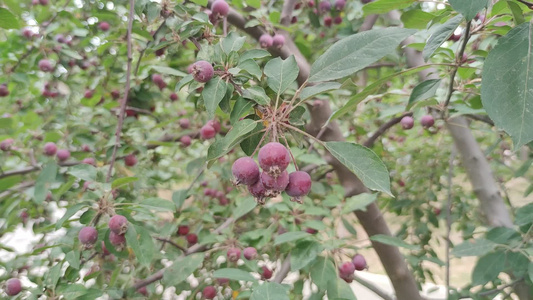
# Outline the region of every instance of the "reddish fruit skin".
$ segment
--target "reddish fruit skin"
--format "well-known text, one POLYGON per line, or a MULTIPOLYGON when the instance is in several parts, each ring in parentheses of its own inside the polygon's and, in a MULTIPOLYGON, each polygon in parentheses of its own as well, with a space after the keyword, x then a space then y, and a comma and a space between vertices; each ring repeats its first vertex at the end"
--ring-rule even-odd
POLYGON ((264 266, 262 268, 263 273, 262 271, 262 278, 266 279, 270 279, 272 276, 273 272, 268 267, 264 266))
POLYGON ((137 288, 137 292, 141 294, 146 297, 148 296, 148 292, 146 286, 142 287, 138 289, 137 288))
POLYGON ((78 236, 79 240, 83 245, 87 246, 91 246, 95 244, 98 238, 98 234, 97 230, 93 227, 85 227, 80 230, 80 231, 78 236))
POLYGON ((53 142, 49 142, 45 144, 44 149, 44 154, 48 156, 52 156, 56 154, 57 150, 57 146, 53 142))
POLYGON ((209 62, 201 60, 202 61, 198 61, 192 65, 191 72, 190 72, 193 76, 195 80, 199 82, 204 83, 208 82, 212 78, 214 74, 214 70, 213 66, 209 62))
POLYGON ((258 202, 263 202, 263 200, 265 196, 267 190, 266 189, 263 185, 260 179, 255 184, 248 186, 248 190, 252 196, 258 200, 258 202))
POLYGON ((107 248, 105 247, 105 243, 103 240, 101 243, 102 255, 105 256, 106 256, 111 254, 107 248))
POLYGON ((214 128, 216 133, 219 133, 221 129, 221 125, 219 121, 215 120, 210 120, 205 124, 212 126, 214 128))
POLYGON ((41 59, 38 64, 39 69, 44 72, 49 72, 53 71, 53 67, 51 61, 50 61, 46 59, 41 59))
POLYGON ((331 10, 331 2, 330 4, 329 0, 324 0, 319 3, 319 11, 322 12, 326 12, 330 10, 331 10))
POLYGON ((9 90, 7 89, 7 85, 5 84, 1 84, 0 87, 0 97, 5 97, 9 95, 9 90))
POLYGON ((186 235, 186 240, 188 241, 189 245, 192 245, 197 243, 198 239, 197 235, 193 233, 191 233, 186 235))
POLYGON ((125 155, 124 161, 126 166, 127 166, 131 167, 136 165, 137 163, 137 159, 135 155, 134 154, 130 154, 126 156, 125 155))
POLYGON ((70 153, 68 150, 64 149, 61 149, 57 151, 57 157, 59 161, 65 161, 69 159, 71 154, 70 153))
POLYGON ((229 283, 229 279, 227 278, 217 278, 217 283, 220 285, 228 284, 229 283))
POLYGON ((95 159, 93 158, 84 158, 82 161, 82 163, 91 165, 95 166, 96 164, 95 159))
POLYGON ((279 34, 275 34, 272 39, 273 39, 273 46, 277 48, 281 48, 284 45, 285 41, 285 37, 283 35, 279 34))
POLYGON ((125 236, 117 234, 112 231, 111 231, 109 235, 109 240, 111 244, 116 247, 118 251, 121 251, 123 248, 126 242, 125 236))
POLYGON ((215 15, 225 16, 228 14, 229 10, 229 4, 227 3, 223 0, 217 0, 212 4, 211 9, 212 13, 215 15))
POLYGON ((100 30, 104 31, 104 32, 109 30, 110 29, 110 25, 109 23, 104 21, 104 22, 99 23, 99 25, 98 26, 100 30))
POLYGON ((339 277, 343 279, 348 282, 350 282, 352 281, 354 276, 355 268, 354 264, 351 262, 346 262, 339 266, 339 277))
POLYGON ((93 97, 93 91, 91 90, 86 90, 84 94, 84 98, 87 98, 88 99, 93 97))
POLYGON ((164 81, 161 75, 157 74, 153 74, 151 78, 153 83, 159 86, 163 83, 164 83, 164 81))
POLYGON ((335 8, 340 11, 344 9, 346 2, 345 0, 336 0, 334 6, 335 4, 335 8))
POLYGON ((33 38, 33 33, 31 29, 26 27, 22 30, 22 34, 25 38, 29 39, 33 38))
POLYGON ((200 131, 200 136, 201 134, 202 139, 210 139, 216 136, 216 130, 211 126, 207 124, 203 126, 200 131))
POLYGON ((10 150, 12 145, 14 142, 14 140, 10 138, 6 139, 1 142, 0 143, 0 150, 4 151, 8 151, 10 150))
POLYGON ((305 231, 310 234, 316 234, 318 231, 315 229, 311 228, 307 228, 305 231))
POLYGON ((203 298, 208 299, 214 299, 216 296, 217 292, 215 288, 216 287, 210 286, 206 286, 203 290, 202 294, 203 298))
POLYGON ((286 169, 290 162, 290 155, 288 150, 281 144, 277 142, 270 142, 264 146, 259 150, 258 157, 259 164, 262 169, 266 172, 273 176, 282 172, 286 169))
POLYGON ((185 236, 189 233, 189 226, 184 225, 180 225, 178 228, 178 232, 177 230, 178 235, 185 236))
POLYGON ((85 144, 83 145, 82 146, 82 151, 87 152, 91 152, 90 146, 86 144, 85 144))
POLYGON ((10 278, 6 283, 6 287, 5 291, 8 296, 14 296, 18 294, 22 291, 22 286, 20 280, 16 278, 10 278))
POLYGON ((128 222, 126 218, 124 216, 120 215, 114 215, 110 220, 108 224, 110 230, 116 234, 121 235, 125 234, 127 230, 128 226, 128 222))
POLYGON ((190 145, 192 141, 190 136, 186 135, 180 138, 180 143, 185 147, 191 146, 190 145))
POLYGON ((275 178, 267 173, 262 171, 260 179, 264 187, 268 190, 279 192, 284 191, 287 186, 289 183, 289 175, 287 171, 283 171, 275 178))
POLYGON ((341 16, 338 16, 333 19, 333 23, 339 25, 337 24, 341 24, 343 20, 341 16))
POLYGON ((239 259, 241 255, 241 253, 240 249, 236 248, 231 248, 227 250, 227 257, 228 261, 233 262, 237 262, 239 259))
POLYGON ((353 257, 352 262, 355 268, 355 270, 360 271, 361 271, 367 268, 367 264, 365 259, 362 255, 358 254, 357 254, 353 257))
POLYGON ((182 129, 188 129, 190 127, 190 123, 189 119, 184 118, 179 120, 179 124, 182 129))
POLYGON ((332 18, 330 16, 326 16, 325 18, 324 16, 324 25, 327 27, 331 27, 333 19, 332 21, 332 18))
POLYGON ((120 97, 120 92, 117 90, 113 90, 111 93, 112 98, 116 100, 117 99, 120 97))
POLYGON ((260 176, 260 171, 258 166, 252 158, 248 157, 241 157, 234 162, 232 166, 232 173, 235 179, 235 183, 238 184, 252 185, 258 181, 260 176))
POLYGON ((420 120, 422 126, 426 128, 428 128, 434 125, 434 120, 433 116, 429 115, 424 115, 423 117, 422 115, 421 122, 420 120))
POLYGON ((261 35, 260 39, 259 40, 260 46, 263 48, 268 48, 272 46, 273 44, 273 39, 271 35, 264 33, 266 34, 261 35))
POLYGON ((373 1, 374 0, 361 0, 362 5, 363 4, 367 4, 373 1))
POLYGON ((306 172, 302 171, 296 171, 289 174, 289 182, 285 190, 288 195, 292 197, 300 197, 304 196, 308 194, 311 188, 312 182, 310 175, 306 172))
POLYGON ((400 122, 402 126, 403 129, 408 130, 412 128, 413 128, 414 124, 414 119, 410 116, 404 116, 401 120, 400 122))
POLYGON ((178 95, 175 93, 171 93, 170 96, 170 100, 173 101, 177 101, 178 99, 178 95))
POLYGON ((248 260, 253 260, 258 257, 257 250, 253 247, 248 247, 243 250, 243 256, 248 260))

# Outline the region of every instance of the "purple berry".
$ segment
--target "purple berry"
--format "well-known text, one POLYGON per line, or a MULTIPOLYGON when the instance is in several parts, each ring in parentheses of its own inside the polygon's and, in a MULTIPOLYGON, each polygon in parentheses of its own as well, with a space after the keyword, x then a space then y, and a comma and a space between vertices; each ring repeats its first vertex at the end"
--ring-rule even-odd
POLYGON ((80 230, 80 231, 78 236, 79 240, 84 246, 89 247, 95 244, 98 238, 98 234, 97 230, 93 227, 85 227, 80 230))
POLYGON ((324 25, 327 27, 331 27, 333 19, 329 16, 325 16, 327 17, 324 17, 324 25))
POLYGON ((278 192, 285 190, 285 189, 289 183, 289 175, 287 171, 283 171, 276 177, 274 177, 265 172, 261 172, 260 179, 264 187, 268 190, 278 192))
POLYGON ((262 35, 261 36, 259 40, 260 46, 263 48, 268 48, 272 46, 273 44, 273 37, 266 33, 262 35))
POLYGON ((311 189, 312 181, 310 176, 307 172, 301 171, 296 171, 289 174, 289 182, 285 190, 285 191, 289 196, 294 197, 297 201, 303 196, 307 195, 311 189))
POLYGON ((273 46, 277 48, 281 48, 284 45, 285 41, 285 37, 283 35, 279 34, 275 34, 272 39, 273 39, 273 46))
POLYGON ((179 124, 182 129, 188 129, 190 127, 190 123, 189 119, 184 118, 179 120, 179 124))
POLYGON ((67 160, 69 159, 71 154, 70 154, 69 150, 63 149, 61 149, 57 151, 57 156, 58 160, 62 162, 67 160))
POLYGON ((109 240, 112 245, 118 250, 116 251, 121 251, 123 250, 126 243, 126 240, 124 235, 121 235, 114 233, 112 230, 109 235, 109 240))
POLYGON ((198 241, 198 236, 196 234, 192 233, 186 235, 186 240, 188 241, 189 245, 192 245, 197 243, 198 241))
POLYGON ((422 126, 425 128, 428 128, 434 125, 434 120, 433 116, 429 115, 424 115, 423 117, 422 115, 421 122, 420 120, 422 126))
POLYGON ((128 226, 128 222, 127 220, 124 216, 120 215, 114 215, 110 220, 108 224, 109 227, 111 231, 115 233, 115 234, 122 235, 127 231, 128 226))
POLYGON ((186 135, 180 138, 180 143, 185 147, 191 146, 190 145, 192 141, 190 136, 186 135))
POLYGON ((10 138, 6 139, 1 142, 0 143, 0 150, 5 151, 9 151, 11 149, 12 145, 14 142, 14 140, 10 138))
POLYGON ((92 98, 94 94, 92 90, 86 90, 84 93, 84 98, 88 99, 92 98))
POLYGON ((9 95, 9 91, 6 84, 5 83, 0 85, 0 97, 5 97, 9 95))
POLYGON ((262 275, 261 273, 262 278, 266 279, 270 279, 271 278, 273 274, 272 269, 271 271, 268 267, 264 266, 262 268, 262 275))
POLYGON ((137 164, 137 160, 136 156, 132 153, 133 154, 128 154, 124 159, 125 165, 131 167, 136 165, 137 164))
POLYGON ((220 285, 228 284, 229 283, 229 279, 227 278, 217 278, 217 283, 220 285))
POLYGON ((337 16, 333 19, 333 23, 339 25, 337 24, 341 24, 343 21, 343 20, 341 16, 337 16))
POLYGON ((14 296, 18 294, 22 291, 22 287, 21 282, 19 279, 15 278, 11 278, 7 280, 6 285, 5 291, 8 296, 14 296))
POLYGON ((234 162, 232 166, 232 173, 235 178, 235 184, 240 184, 251 185, 255 183, 259 180, 260 172, 259 168, 256 162, 252 158, 248 157, 241 157, 234 162))
POLYGON ((255 184, 248 186, 248 189, 251 195, 261 204, 265 203, 264 202, 264 198, 266 197, 266 193, 267 191, 260 180, 258 180, 255 184))
POLYGON ((221 16, 226 16, 229 12, 229 4, 227 3, 223 0, 217 0, 215 1, 214 1, 211 7, 211 9, 212 13, 216 16, 220 15, 221 16))
POLYGON ((87 158, 84 158, 82 161, 83 164, 87 164, 91 165, 96 166, 96 163, 94 158, 90 158, 91 157, 87 158))
POLYGON ((243 256, 248 260, 254 260, 258 255, 257 250, 253 247, 248 247, 243 250, 243 256))
POLYGON ((353 263, 351 262, 346 262, 339 266, 339 273, 341 278, 352 276, 355 271, 355 267, 353 263))
POLYGON ((210 139, 216 136, 216 130, 210 125, 207 124, 203 126, 200 131, 200 136, 201 134, 202 139, 210 139))
POLYGON ((180 225, 178 228, 178 232, 177 230, 178 235, 185 236, 189 233, 189 226, 185 225, 180 225))
POLYGON ((178 95, 175 93, 171 93, 170 96, 170 100, 173 101, 177 101, 178 99, 178 95))
POLYGON ((211 286, 207 286, 203 289, 202 294, 203 298, 208 299, 214 299, 216 296, 217 292, 215 288, 216 287, 211 286))
POLYGON ((56 154, 57 150, 57 148, 56 144, 52 142, 49 142, 45 144, 44 149, 44 154, 48 156, 52 156, 56 154))
POLYGON ((146 286, 145 286, 138 288, 136 291, 146 297, 148 296, 148 291, 146 286))
POLYGON ((53 65, 51 61, 46 59, 42 59, 38 62, 38 66, 41 71, 45 72, 49 72, 53 71, 53 65))
POLYGON ((227 251, 227 257, 228 261, 233 262, 237 262, 239 259, 241 255, 241 253, 240 249, 236 248, 229 248, 227 251))
POLYGON ((345 0, 336 0, 334 6, 335 4, 335 8, 340 11, 344 9, 346 2, 345 0))
POLYGON ((258 157, 259 164, 262 169, 269 174, 274 177, 278 176, 282 172, 286 169, 290 162, 290 155, 288 150, 281 144, 277 142, 270 142, 264 146, 259 150, 258 157))
POLYGON ((322 12, 326 12, 331 10, 331 2, 330 4, 329 0, 324 0, 319 3, 319 11, 322 12))
POLYGON ((195 80, 199 82, 204 83, 208 82, 212 78, 214 74, 214 70, 213 66, 209 62, 201 60, 202 61, 198 61, 192 65, 191 72, 190 72, 193 76, 195 80))
POLYGON ((104 32, 109 30, 110 29, 110 25, 109 23, 104 21, 104 22, 99 23, 98 28, 103 31, 104 31, 104 32))
POLYGON ((210 120, 205 124, 212 126, 214 128, 216 133, 219 133, 221 129, 221 125, 219 121, 215 120, 210 120))
POLYGON ((361 254, 357 254, 353 257, 352 262, 355 268, 355 270, 360 271, 361 271, 367 268, 367 264, 365 259, 361 254))
POLYGON ((404 116, 401 120, 400 122, 402 126, 403 129, 408 130, 412 128, 413 128, 414 124, 414 119, 410 116, 404 116))

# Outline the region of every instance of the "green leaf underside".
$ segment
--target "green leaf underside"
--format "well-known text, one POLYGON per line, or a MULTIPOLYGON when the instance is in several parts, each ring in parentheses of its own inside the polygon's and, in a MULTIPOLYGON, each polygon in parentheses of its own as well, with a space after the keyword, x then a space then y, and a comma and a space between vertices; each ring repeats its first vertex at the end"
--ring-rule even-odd
POLYGON ((449 2, 453 9, 457 11, 463 15, 468 21, 472 20, 476 15, 480 11, 487 6, 488 2, 487 0, 467 0, 469 1, 461 0, 449 0, 449 2))
POLYGON ((360 179, 368 189, 384 192, 392 196, 390 189, 390 180, 389 173, 385 165, 377 155, 371 150, 361 145, 347 142, 326 142, 325 146, 328 151, 360 179))
POLYGON ((309 82, 315 82, 335 80, 352 74, 364 68, 396 50, 397 46, 408 37, 416 32, 416 30, 400 28, 385 28, 387 29, 372 30, 352 35, 337 42, 315 61, 311 68, 309 82))
POLYGON ((484 239, 477 239, 473 241, 466 241, 460 244, 455 246, 452 251, 451 254, 457 257, 480 256, 485 254, 493 250, 496 246, 496 244, 488 240, 484 239))
POLYGON ((216 77, 207 82, 202 92, 202 97, 204 101, 209 118, 212 119, 214 118, 215 112, 219 104, 225 96, 227 88, 227 83, 220 77, 216 77))
POLYGON ((230 268, 222 268, 224 269, 220 269, 216 270, 213 274, 213 277, 218 278, 226 278, 232 280, 238 280, 255 282, 256 280, 250 273, 240 269, 230 268))
POLYGON ((209 147, 208 152, 207 159, 210 160, 216 159, 227 153, 235 146, 239 143, 246 138, 246 134, 252 131, 256 127, 256 123, 252 120, 248 119, 244 119, 237 122, 233 127, 225 136, 218 139, 209 147))
POLYGON ((504 252, 497 252, 491 253, 481 257, 478 261, 472 273, 472 285, 482 285, 497 278, 500 272, 505 268, 506 256, 504 252))
POLYGON ((438 27, 430 37, 427 42, 423 50, 424 61, 428 61, 429 59, 440 46, 446 41, 447 41, 457 28, 463 19, 463 15, 457 15, 438 27))
POLYGON ((204 258, 204 253, 197 253, 184 257, 180 257, 175 260, 171 266, 165 269, 162 282, 166 285, 171 286, 176 285, 186 280, 189 275, 190 275, 200 267, 202 266, 204 258))
POLYGON ((131 247, 139 263, 143 265, 149 265, 151 262, 155 252, 154 247, 153 240, 148 231, 142 227, 138 226, 132 226, 131 223, 125 235, 127 244, 130 248, 131 247))
POLYGON ((303 100, 307 99, 319 94, 329 91, 338 89, 341 85, 340 83, 334 82, 324 82, 313 86, 309 86, 303 89, 300 94, 300 99, 303 100))
POLYGON ((301 231, 298 231, 294 232, 288 232, 278 236, 275 238, 274 245, 278 245, 289 242, 301 239, 310 236, 310 234, 306 232, 301 231))
POLYGON ((431 79, 422 82, 415 87, 412 92, 409 99, 407 109, 410 109, 416 102, 425 100, 434 96, 440 84, 441 80, 439 79, 431 79))
POLYGON ((264 68, 264 72, 267 77, 267 84, 277 95, 281 95, 296 79, 299 73, 299 68, 296 62, 294 55, 292 55, 283 61, 280 57, 271 60, 266 64, 264 68))
POLYGON ((8 10, 4 8, 0 7, 0 28, 9 29, 16 29, 20 28, 20 25, 16 17, 8 10))
POLYGON ((409 244, 402 240, 396 237, 387 235, 379 234, 375 235, 373 235, 370 239, 376 242, 378 242, 384 244, 405 248, 411 250, 417 250, 421 248, 417 245, 413 245, 409 244))
POLYGON ((265 282, 265 283, 253 289, 253 291, 251 295, 250 300, 288 300, 290 299, 288 295, 287 290, 284 286, 278 283, 272 282, 265 282))
POLYGON ((503 37, 499 38, 498 43, 489 53, 486 59, 482 75, 483 83, 481 87, 481 97, 483 105, 489 116, 497 126, 507 132, 512 139, 516 150, 533 140, 533 32, 533 25, 528 22, 516 27, 503 37))

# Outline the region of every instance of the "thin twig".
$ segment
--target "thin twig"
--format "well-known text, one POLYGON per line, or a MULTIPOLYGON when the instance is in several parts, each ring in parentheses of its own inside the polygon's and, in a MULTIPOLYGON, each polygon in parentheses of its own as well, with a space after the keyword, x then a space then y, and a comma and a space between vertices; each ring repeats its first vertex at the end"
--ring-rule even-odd
POLYGON ((382 290, 378 287, 372 283, 360 277, 361 276, 354 275, 354 280, 368 289, 380 297, 385 300, 394 300, 394 298, 386 293, 386 292, 382 290))
POLYGON ((283 5, 280 17, 280 24, 285 27, 289 26, 291 21, 294 8, 297 1, 295 0, 285 0, 283 4, 283 5))
POLYGON ((280 283, 285 279, 288 274, 290 270, 290 253, 284 260, 273 281, 273 282, 280 283))
POLYGON ((524 277, 523 277, 516 280, 502 286, 498 287, 498 288, 483 292, 480 292, 478 295, 482 297, 488 296, 494 294, 501 292, 502 290, 508 287, 511 287, 524 280, 524 277))
POLYGON ((325 143, 324 142, 320 140, 308 133, 299 129, 299 128, 293 126, 285 123, 278 123, 281 125, 290 129, 298 132, 310 138, 321 145, 325 147, 325 143))
POLYGON ((390 120, 386 123, 379 127, 377 131, 367 140, 362 144, 366 147, 371 148, 372 148, 376 140, 382 135, 389 129, 400 122, 404 116, 411 116, 412 114, 413 113, 409 112, 397 117, 396 117, 390 120))
POLYGON ((494 123, 488 116, 482 115, 467 114, 466 117, 477 121, 483 122, 491 126, 494 126, 494 123))
POLYGON ((168 243, 182 251, 184 253, 188 252, 187 251, 187 249, 168 239, 157 237, 155 239, 164 243, 168 243))
POLYGON ((148 42, 143 50, 141 50, 137 63, 135 68, 134 75, 137 76, 141 62, 145 52, 151 44, 155 39, 157 35, 164 26, 166 23, 166 19, 165 19, 155 32, 153 35, 153 41, 148 41, 148 42))
POLYGON ((530 9, 533 10, 533 3, 523 0, 516 0, 519 2, 525 5, 530 9))
POLYGON ((452 186, 453 172, 454 162, 457 150, 455 146, 453 146, 450 154, 447 179, 448 189, 447 193, 446 218, 446 232, 445 259, 445 277, 446 295, 450 296, 450 258, 451 240, 450 240, 452 221, 451 213, 452 207, 452 199, 453 193, 452 186))
POLYGON ((106 179, 106 182, 109 182, 111 178, 113 168, 116 158, 118 147, 120 143, 120 138, 123 125, 125 112, 130 89, 131 78, 132 60, 132 31, 134 15, 134 8, 135 0, 130 0, 129 3, 130 6, 129 11, 128 21, 127 36, 127 54, 128 58, 127 62, 126 81, 124 97, 120 107, 119 118, 117 128, 115 134, 116 138, 112 156, 109 168, 106 179))

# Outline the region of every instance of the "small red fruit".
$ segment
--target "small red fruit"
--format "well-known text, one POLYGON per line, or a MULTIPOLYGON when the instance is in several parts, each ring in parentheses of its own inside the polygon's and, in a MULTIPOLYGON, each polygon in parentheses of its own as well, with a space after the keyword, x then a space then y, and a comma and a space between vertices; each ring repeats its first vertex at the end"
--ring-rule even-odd
POLYGON ((272 277, 273 273, 273 271, 268 268, 269 267, 263 266, 262 269, 262 275, 261 273, 262 278, 266 279, 270 279, 272 277))
POLYGON ((178 95, 175 93, 171 93, 170 96, 170 100, 173 101, 177 101, 178 99, 178 95))
POLYGON ((39 69, 44 72, 49 72, 53 71, 53 65, 51 61, 47 59, 41 59, 38 64, 39 69))
POLYGON ((192 65, 191 72, 190 72, 193 76, 195 80, 199 82, 204 83, 208 82, 212 78, 214 74, 214 70, 213 66, 209 62, 201 60, 202 61, 198 61, 192 65))
POLYGON ((71 155, 69 151, 70 150, 63 149, 61 149, 57 151, 57 156, 58 160, 62 162, 67 160, 69 159, 71 155))
POLYGON ((179 120, 179 124, 182 129, 188 129, 190 127, 190 123, 189 119, 184 118, 179 120))
POLYGON ((95 227, 85 227, 80 230, 80 231, 78 236, 79 240, 82 244, 88 248, 95 244, 98 238, 98 233, 95 227))
POLYGON ((258 203, 263 204, 265 203, 264 199, 266 196, 267 189, 264 187, 260 179, 255 184, 248 186, 248 190, 253 197, 255 198, 258 203))
POLYGON ((229 4, 227 3, 223 0, 217 0, 215 1, 214 1, 211 7, 211 9, 212 13, 216 16, 220 15, 221 16, 226 16, 229 12, 229 4))
POLYGON ((228 261, 233 262, 237 262, 239 259, 241 255, 241 253, 240 249, 236 248, 229 248, 227 251, 227 257, 228 261))
POLYGON ((5 97, 9 95, 9 91, 6 84, 5 83, 0 85, 0 97, 5 97))
POLYGON ((120 215, 114 215, 110 220, 108 224, 110 230, 116 234, 121 235, 125 234, 127 230, 128 226, 128 222, 126 218, 124 216, 120 215))
POLYGON ((414 119, 410 116, 404 116, 401 120, 400 122, 402 126, 403 129, 408 130, 412 128, 413 128, 414 124, 414 119))
POLYGON ((262 169, 269 174, 274 177, 278 176, 282 172, 286 169, 290 162, 290 155, 288 150, 281 144, 277 142, 270 142, 264 146, 259 150, 258 157, 259 164, 262 169))
POLYGON ((219 133, 221 129, 221 125, 219 121, 215 120, 210 120, 205 124, 212 126, 214 128, 216 133, 219 133))
POLYGON ((136 165, 137 164, 137 160, 136 156, 132 153, 133 154, 128 154, 124 159, 125 165, 131 167, 136 165))
POLYGON ((115 233, 116 232, 111 231, 109 235, 109 240, 112 245, 118 250, 116 251, 121 251, 123 250, 126 243, 126 240, 124 235, 120 235, 115 233))
POLYGON ((178 228, 178 232, 177 230, 178 235, 185 236, 189 233, 189 226, 185 225, 180 225, 178 228))
POLYGON ((265 172, 261 172, 260 179, 264 187, 268 190, 278 192, 285 190, 285 189, 289 183, 289 175, 287 171, 283 171, 276 177, 274 177, 265 172))
POLYGON ((104 22, 99 23, 99 25, 98 26, 100 30, 104 31, 104 32, 109 30, 110 29, 110 25, 109 23, 104 21, 104 22))
POLYGON ((319 11, 322 12, 326 12, 331 10, 331 2, 330 4, 329 0, 324 0, 319 3, 319 11))
POLYGON ((307 195, 311 189, 312 183, 311 177, 307 172, 301 171, 296 171, 289 174, 289 182, 285 190, 285 191, 289 196, 294 197, 297 201, 303 196, 307 195))
POLYGON ((49 142, 45 144, 44 149, 44 154, 48 156, 52 156, 56 154, 57 150, 57 148, 56 144, 52 142, 49 142))
POLYGON ((361 254, 357 254, 353 257, 352 261, 353 265, 354 265, 356 270, 359 271, 361 271, 367 268, 367 264, 365 259, 361 254))
POLYGON ((251 185, 255 183, 259 180, 260 172, 259 168, 256 162, 252 158, 248 157, 241 157, 234 162, 232 166, 232 173, 235 179, 235 184, 240 184, 251 185))
POLYGON ((87 158, 84 158, 82 161, 83 164, 87 164, 91 165, 96 166, 96 163, 94 158, 90 158, 91 157, 87 158))
POLYGON ((273 44, 273 37, 266 33, 262 35, 261 36, 259 40, 260 46, 263 48, 268 48, 272 46, 273 44))
POLYGON ((254 260, 258 255, 257 250, 253 247, 248 247, 243 250, 243 256, 248 260, 254 260))
POLYGON ((355 271, 355 267, 353 263, 351 262, 346 262, 339 266, 339 274, 341 278, 352 277, 355 271))
POLYGON ((324 19, 324 25, 327 27, 331 27, 333 19, 332 21, 332 18, 329 16, 325 16, 324 19))
POLYGON ((210 286, 206 286, 203 290, 202 294, 203 298, 208 299, 214 299, 216 296, 217 292, 215 288, 216 287, 210 286))
POLYGON ((180 138, 180 143, 185 147, 191 146, 190 145, 192 141, 190 136, 186 135, 180 138))
POLYGON ((201 134, 202 139, 210 139, 216 136, 216 130, 210 125, 207 124, 203 126, 200 131, 200 136, 201 134))
POLYGON ((429 115, 424 115, 423 117, 422 115, 421 121, 420 119, 421 125, 425 128, 429 128, 434 125, 434 120, 433 116, 429 115))
POLYGON ((198 241, 198 236, 196 234, 192 233, 186 235, 186 240, 188 241, 189 245, 193 245, 197 243, 198 241))
POLYGON ((10 138, 6 139, 1 142, 0 143, 0 150, 4 151, 8 151, 11 150, 12 145, 14 142, 14 140, 10 138))
POLYGON ((5 291, 8 296, 14 296, 18 294, 22 291, 22 287, 21 282, 19 279, 15 278, 11 278, 7 280, 6 285, 5 291))
POLYGON ((281 48, 284 45, 285 41, 285 37, 283 35, 279 34, 275 34, 272 39, 273 39, 273 46, 277 48, 281 48))

